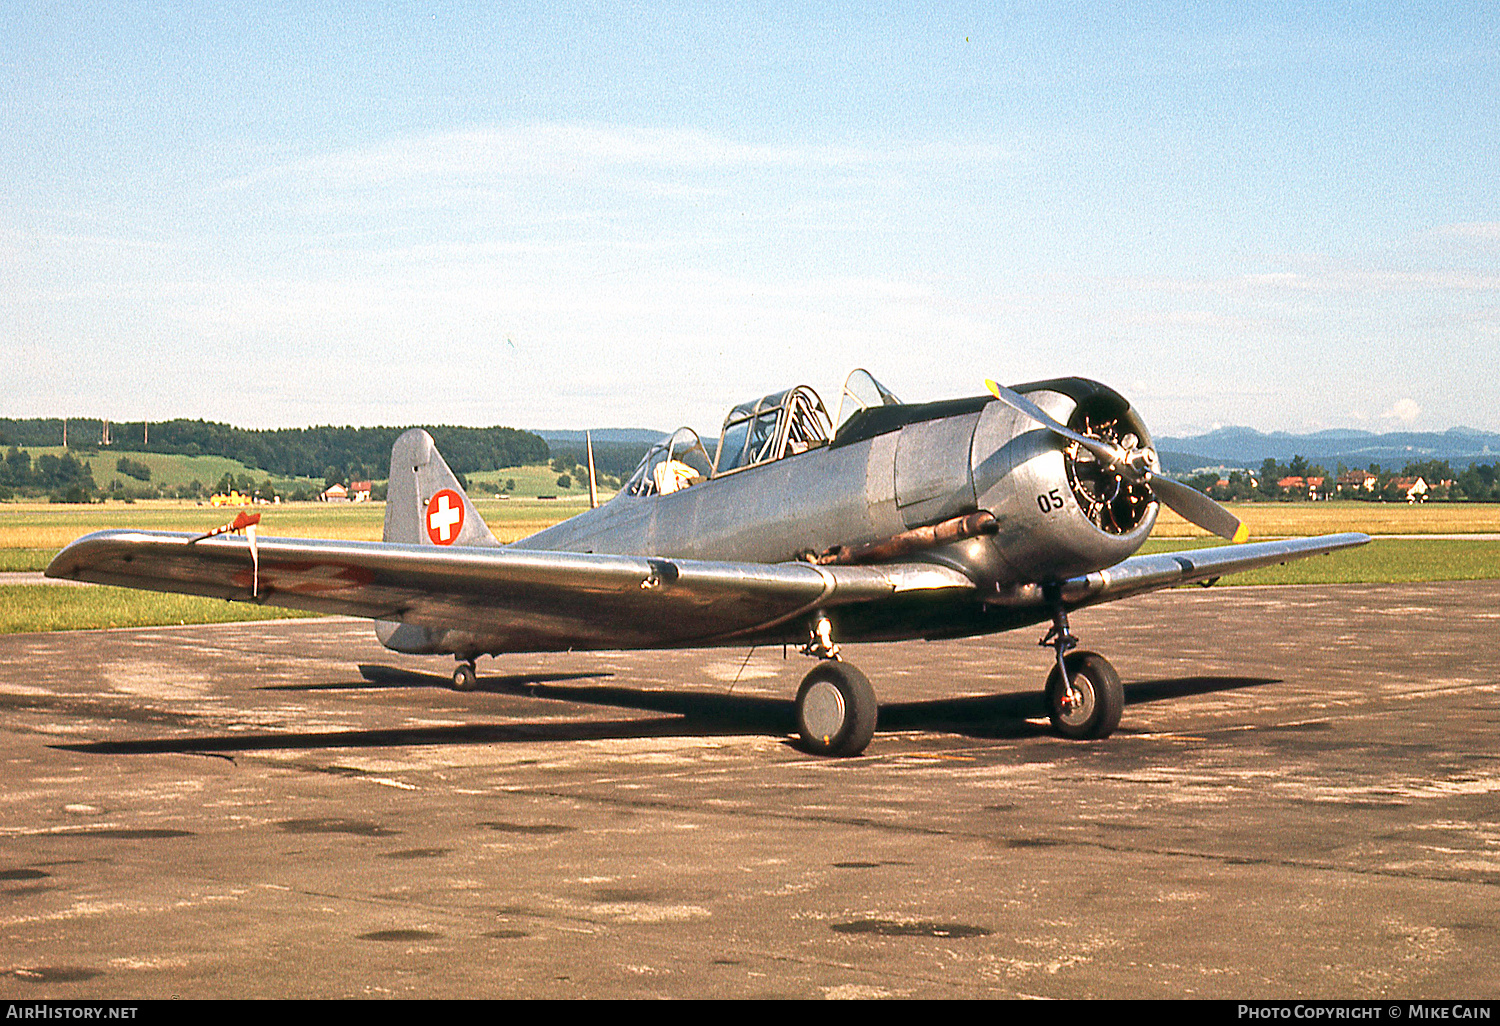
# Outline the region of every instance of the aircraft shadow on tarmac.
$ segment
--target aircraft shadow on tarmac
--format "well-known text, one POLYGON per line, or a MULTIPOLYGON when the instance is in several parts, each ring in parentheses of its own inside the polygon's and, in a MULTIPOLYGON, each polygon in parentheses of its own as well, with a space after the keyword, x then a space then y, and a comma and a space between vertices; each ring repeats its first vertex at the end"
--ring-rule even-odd
MULTIPOLYGON (((254 690, 271 691, 341 691, 365 689, 430 687, 445 690, 451 690, 451 677, 386 666, 360 664, 362 680, 356 681, 342 681, 307 684, 267 685, 254 690)), ((607 672, 590 672, 586 673, 538 673, 480 677, 472 692, 500 692, 518 694, 528 693, 528 686, 560 681, 606 678, 614 675, 607 672)))
MULTIPOLYGON (((554 682, 613 676, 607 673, 523 674, 480 677, 474 693, 490 693, 661 713, 667 715, 644 719, 485 723, 451 726, 315 732, 227 733, 181 737, 56 745, 51 747, 93 754, 192 754, 245 751, 595 740, 602 739, 752 735, 786 736, 797 732, 792 699, 596 685, 567 685, 554 682)), ((984 739, 1025 738, 1050 733, 1043 698, 1037 691, 927 701, 883 703, 879 712, 878 731, 930 731, 984 739)), ((1125 686, 1126 703, 1130 705, 1279 683, 1274 677, 1192 677, 1134 682, 1125 686)), ((450 687, 448 676, 377 665, 361 665, 362 681, 313 685, 279 685, 266 690, 333 690, 372 687, 450 687)))

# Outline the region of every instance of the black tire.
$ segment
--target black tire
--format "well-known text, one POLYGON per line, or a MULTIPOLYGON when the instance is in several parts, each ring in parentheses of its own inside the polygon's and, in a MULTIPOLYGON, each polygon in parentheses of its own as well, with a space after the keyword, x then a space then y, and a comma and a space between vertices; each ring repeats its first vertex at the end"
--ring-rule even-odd
POLYGON ((878 715, 878 702, 873 688, 861 671, 846 663, 826 659, 804 677, 796 699, 796 713, 799 730, 805 748, 814 754, 849 757, 861 754, 873 738, 878 715))
POLYGON ((1123 685, 1113 666, 1103 657, 1091 652, 1075 652, 1065 656, 1068 673, 1080 698, 1072 709, 1064 709, 1061 673, 1055 665, 1046 682, 1046 702, 1054 729, 1064 737, 1077 740, 1094 740, 1108 737, 1118 726, 1124 707, 1123 685))
POLYGON ((452 678, 452 688, 457 691, 466 692, 474 690, 477 685, 477 672, 475 666, 472 662, 462 662, 455 668, 452 678))

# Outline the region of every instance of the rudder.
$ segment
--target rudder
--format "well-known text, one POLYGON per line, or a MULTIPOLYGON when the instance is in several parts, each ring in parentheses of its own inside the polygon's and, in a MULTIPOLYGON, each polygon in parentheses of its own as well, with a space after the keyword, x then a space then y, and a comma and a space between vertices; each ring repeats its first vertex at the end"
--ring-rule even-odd
POLYGON ((496 547, 500 544, 473 506, 461 485, 438 451, 430 433, 415 427, 402 434, 393 444, 382 538, 385 542, 462 546, 496 547))

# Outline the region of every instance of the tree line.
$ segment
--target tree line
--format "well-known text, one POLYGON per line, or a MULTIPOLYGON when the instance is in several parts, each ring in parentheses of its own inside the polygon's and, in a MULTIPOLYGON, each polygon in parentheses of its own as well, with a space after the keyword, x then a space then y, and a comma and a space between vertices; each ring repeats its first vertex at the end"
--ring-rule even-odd
POLYGON ((78 460, 71 452, 65 452, 61 455, 43 454, 33 460, 30 454, 12 445, 0 463, 0 499, 9 499, 17 494, 30 495, 47 495, 60 502, 92 502, 98 491, 90 463, 78 460))
POLYGON ((1315 490, 1323 497, 1336 497, 1370 501, 1407 501, 1406 486, 1400 483, 1422 478, 1428 489, 1424 499, 1442 501, 1500 501, 1500 465, 1472 463, 1462 471, 1453 470, 1448 460, 1410 461, 1398 472, 1382 469, 1379 464, 1371 463, 1364 472, 1370 484, 1339 488, 1337 482, 1352 469, 1339 462, 1332 473, 1297 454, 1286 465, 1268 457, 1262 464, 1258 474, 1244 470, 1231 471, 1222 478, 1218 472, 1207 472, 1186 478, 1185 482, 1218 500, 1307 500, 1315 490), (1300 485, 1284 487, 1279 483, 1289 478, 1302 480, 1300 485), (1321 487, 1316 489, 1310 483, 1312 479, 1322 479, 1321 487))
MULTIPOLYGON (((322 478, 328 483, 386 477, 392 443, 407 427, 320 427, 255 430, 199 420, 174 420, 157 423, 121 422, 109 424, 109 449, 115 452, 147 452, 195 456, 204 455, 223 456, 276 476, 322 478)), ((428 428, 449 465, 460 474, 547 462, 552 457, 546 441, 532 433, 506 427, 473 428, 443 425, 428 428)), ((58 418, 0 419, 0 446, 55 446, 63 444, 64 421, 58 418)), ((98 448, 104 433, 102 420, 70 417, 67 422, 68 442, 74 447, 98 448)))

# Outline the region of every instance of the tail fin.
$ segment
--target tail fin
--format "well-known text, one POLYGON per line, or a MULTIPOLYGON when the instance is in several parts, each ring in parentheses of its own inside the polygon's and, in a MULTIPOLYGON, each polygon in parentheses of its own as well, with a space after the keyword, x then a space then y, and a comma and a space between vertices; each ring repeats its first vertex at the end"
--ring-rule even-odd
POLYGON ((423 429, 412 429, 402 434, 393 445, 383 532, 383 541, 399 543, 494 547, 500 544, 473 506, 457 479, 438 451, 431 436, 423 429))

